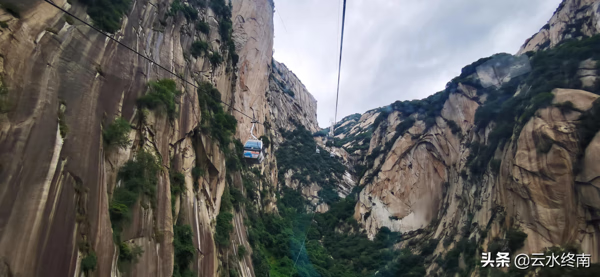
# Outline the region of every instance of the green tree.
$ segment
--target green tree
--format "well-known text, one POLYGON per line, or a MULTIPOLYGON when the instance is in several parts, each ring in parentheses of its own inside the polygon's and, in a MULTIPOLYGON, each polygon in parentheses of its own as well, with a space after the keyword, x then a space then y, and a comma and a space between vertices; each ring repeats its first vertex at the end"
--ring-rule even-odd
POLYGON ((239 259, 243 259, 246 256, 247 252, 247 251, 244 245, 239 245, 238 248, 238 257, 239 259))
POLYGON ((219 66, 223 61, 223 59, 221 55, 217 52, 213 52, 210 56, 209 54, 209 60, 213 66, 214 67, 219 66))
POLYGON ((107 146, 116 146, 121 148, 125 148, 130 145, 129 134, 131 127, 128 121, 118 116, 107 128, 103 130, 103 137, 104 141, 107 146))
POLYGON ((92 251, 85 256, 86 257, 82 259, 81 264, 82 271, 86 273, 86 274, 90 272, 95 270, 97 265, 97 257, 95 253, 95 252, 92 251))
POLYGON ((88 8, 87 11, 95 26, 102 30, 113 34, 121 28, 121 21, 123 16, 128 13, 131 5, 131 0, 81 0, 82 3, 86 4, 88 8))
POLYGON ((205 21, 201 21, 196 24, 196 30, 200 31, 201 33, 208 34, 210 30, 210 28, 209 24, 205 21))
POLYGON ((203 54, 207 54, 209 49, 209 46, 207 42, 199 40, 192 42, 191 51, 191 53, 194 58, 198 58, 199 57, 203 54))
POLYGON ((162 79, 157 81, 152 81, 148 83, 149 92, 145 95, 139 98, 138 98, 137 102, 140 107, 145 107, 149 109, 165 109, 170 119, 174 119, 176 116, 176 97, 180 96, 182 93, 176 89, 176 84, 174 80, 168 79, 162 79))
POLYGON ((193 272, 191 271, 189 267, 193 260, 196 252, 193 242, 193 233, 190 225, 173 225, 174 236, 173 240, 174 252, 174 265, 173 276, 192 276, 193 272))

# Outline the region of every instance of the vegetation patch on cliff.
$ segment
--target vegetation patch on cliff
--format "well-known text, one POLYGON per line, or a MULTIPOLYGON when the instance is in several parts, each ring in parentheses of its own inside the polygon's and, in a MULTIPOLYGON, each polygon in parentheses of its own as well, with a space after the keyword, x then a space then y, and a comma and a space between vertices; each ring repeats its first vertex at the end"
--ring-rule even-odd
POLYGON ((459 273, 463 276, 467 276, 477 265, 478 261, 476 257, 478 246, 474 239, 469 239, 465 237, 458 242, 454 248, 447 252, 445 256, 440 256, 436 261, 448 276, 452 276, 457 273, 459 273), (465 269, 459 269, 459 263, 460 257, 462 254, 466 267, 465 269))
POLYGON ((171 3, 170 12, 169 10, 169 15, 173 16, 177 15, 177 13, 181 11, 185 18, 189 21, 194 21, 199 18, 198 17, 198 13, 196 9, 192 7, 182 3, 178 0, 175 0, 175 1, 171 3))
POLYGON ((118 266, 121 271, 127 271, 129 265, 133 263, 137 263, 139 258, 143 254, 143 250, 139 245, 122 242, 119 245, 119 255, 118 266))
POLYGON ((575 174, 578 174, 582 167, 582 159, 586 149, 589 145, 595 136, 600 130, 600 120, 597 119, 600 118, 600 98, 594 101, 592 106, 589 110, 582 114, 580 118, 580 122, 577 129, 578 133, 580 148, 579 156, 574 167, 575 174))
POLYGON ((153 109, 157 109, 161 111, 165 110, 170 119, 174 119, 177 115, 176 98, 182 94, 182 92, 177 90, 177 87, 175 81, 168 79, 162 79, 157 81, 152 81, 148 83, 149 92, 145 95, 141 97, 137 100, 138 105, 143 108, 153 109))
MULTIPOLYGON (((348 116, 344 118, 339 122, 335 125, 334 136, 336 136, 342 134, 346 134, 357 124, 361 117, 361 115, 357 113, 348 116)), ((329 131, 329 127, 325 130, 329 131)))
POLYGON ((197 91, 199 104, 202 111, 201 118, 201 124, 200 129, 205 133, 209 134, 219 142, 224 150, 224 152, 231 141, 231 138, 237 127, 237 120, 231 115, 225 112, 220 102, 221 98, 220 92, 209 82, 201 82, 197 91))
POLYGON ((228 187, 226 187, 221 198, 221 203, 219 215, 217 216, 216 223, 215 241, 219 246, 224 247, 229 246, 231 242, 230 239, 230 234, 233 230, 233 226, 231 222, 233 218, 233 214, 231 213, 233 205, 231 201, 231 198, 228 187))
POLYGON ((194 272, 189 268, 194 258, 196 251, 193 242, 193 234, 192 229, 190 225, 174 225, 173 227, 174 239, 173 237, 174 255, 174 262, 173 277, 183 277, 194 276, 194 272))
POLYGON ((248 238, 253 250, 252 258, 256 276, 369 276, 382 268, 400 253, 391 248, 400 238, 400 234, 392 232, 386 228, 382 228, 373 241, 369 240, 365 234, 359 231, 358 224, 353 218, 354 208, 356 201, 354 193, 342 200, 331 204, 331 208, 328 212, 320 214, 307 213, 305 208, 306 202, 299 192, 283 186, 278 203, 279 216, 271 213, 258 212, 252 205, 247 207, 249 234, 248 238))
MULTIPOLYGON (((360 151, 367 150, 375 127, 371 125, 365 128, 359 128, 354 129, 361 117, 361 115, 357 113, 348 116, 344 118, 339 122, 335 124, 334 136, 344 135, 342 139, 334 138, 327 141, 326 145, 330 147, 333 146, 340 148, 344 148, 348 153, 353 154, 356 150, 360 151), (350 133, 353 129, 355 130, 351 133, 350 133)), ((330 131, 330 127, 320 130, 312 135, 316 137, 324 137, 328 135, 330 131)))
POLYGON ((97 265, 97 257, 95 252, 90 252, 82 259, 81 264, 82 272, 88 273, 95 270, 97 265))
POLYGON ((209 34, 210 28, 209 24, 205 21, 201 21, 197 23, 195 27, 196 27, 196 30, 200 31, 200 32, 205 34, 209 34))
MULTIPOLYGON (((486 128, 492 121, 496 124, 490 133, 487 145, 475 143, 471 144, 471 153, 468 160, 468 165, 473 177, 477 177, 484 173, 496 150, 510 140, 513 134, 519 135, 522 128, 535 114, 537 110, 549 106, 554 96, 551 92, 554 88, 590 89, 582 87, 582 83, 577 76, 577 71, 581 62, 590 58, 596 60, 600 59, 600 35, 578 41, 569 41, 549 50, 530 53, 532 70, 529 75, 514 78, 497 89, 486 90, 488 97, 486 102, 477 109, 475 116, 475 123, 478 128, 486 128), (520 87, 521 93, 514 95, 520 87)), ((600 87, 591 88, 593 93, 600 93, 600 87)))
MULTIPOLYGON (((236 52, 234 42, 232 38, 233 26, 231 19, 231 11, 232 7, 230 1, 227 5, 224 0, 210 0, 210 7, 218 18, 219 26, 219 33, 223 42, 222 45, 225 46, 229 53, 229 57, 232 61, 234 67, 238 64, 239 57, 236 52)), ((215 65, 215 63, 212 64, 215 65)))
POLYGON ((185 176, 184 174, 180 172, 170 171, 169 173, 170 181, 171 203, 172 212, 174 221, 177 221, 177 218, 175 216, 175 206, 177 197, 181 196, 181 194, 185 192, 185 176))
POLYGON ((208 43, 204 41, 200 40, 199 40, 192 42, 191 51, 191 55, 195 58, 197 58, 208 53, 209 47, 208 43))
POLYGON ((140 151, 136 156, 135 160, 128 161, 119 171, 118 178, 120 185, 114 189, 111 201, 109 207, 109 213, 113 231, 114 241, 119 247, 119 263, 126 263, 135 262, 137 258, 142 252, 141 248, 135 245, 132 247, 127 243, 121 241, 121 234, 125 224, 130 222, 131 218, 131 209, 138 201, 141 195, 145 197, 139 202, 141 206, 147 208, 149 201, 150 206, 155 207, 156 188, 158 181, 157 175, 160 169, 160 166, 153 155, 144 151, 140 151))
POLYGON ((215 52, 214 52, 208 56, 210 62, 213 66, 214 67, 218 66, 223 62, 223 58, 219 53, 215 52))
MULTIPOLYGON (((296 129, 292 131, 286 131, 282 130, 282 134, 284 141, 280 146, 275 155, 277 159, 279 168, 279 179, 283 182, 285 174, 290 170, 294 171, 291 179, 299 181, 301 185, 307 186, 314 182, 327 191, 333 191, 336 187, 336 182, 341 181, 346 168, 335 157, 331 157, 329 153, 323 149, 316 153, 317 145, 310 132, 300 125, 296 125, 296 129)), ((332 202, 338 199, 335 194, 328 193, 325 202, 332 202)))
MULTIPOLYGON (((422 120, 426 123, 426 129, 431 128, 435 123, 435 118, 441 115, 441 111, 450 94, 450 88, 455 85, 452 82, 447 85, 447 89, 436 93, 422 100, 400 101, 395 102, 390 106, 392 110, 401 112, 403 117, 408 117, 414 114, 418 114, 417 119, 422 120)), ((382 109, 380 116, 386 119, 391 110, 387 109, 382 109)), ((377 118, 375 122, 378 122, 377 118)))
POLYGON ((129 11, 131 4, 131 0, 80 0, 88 7, 87 11, 95 26, 102 30, 110 33, 114 33, 120 29, 122 17, 129 11))
POLYGON ((102 133, 104 142, 106 146, 111 147, 109 146, 114 146, 122 148, 125 148, 131 143, 129 139, 129 133, 131 129, 129 122, 121 117, 117 117, 109 126, 104 129, 102 133))

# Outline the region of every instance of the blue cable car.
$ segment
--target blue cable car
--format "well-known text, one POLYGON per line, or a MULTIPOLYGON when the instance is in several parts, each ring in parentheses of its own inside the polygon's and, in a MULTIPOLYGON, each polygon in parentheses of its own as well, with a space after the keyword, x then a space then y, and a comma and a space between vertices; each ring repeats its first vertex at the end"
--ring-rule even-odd
POLYGON ((261 140, 251 139, 245 143, 244 148, 244 154, 243 154, 245 159, 250 162, 256 162, 261 163, 264 158, 263 149, 263 143, 261 140))
POLYGON ((243 158, 245 159, 247 163, 252 164, 262 163, 264 159, 264 155, 263 142, 255 137, 253 133, 254 128, 256 123, 258 123, 254 118, 252 122, 251 133, 251 139, 247 140, 244 146, 243 158))

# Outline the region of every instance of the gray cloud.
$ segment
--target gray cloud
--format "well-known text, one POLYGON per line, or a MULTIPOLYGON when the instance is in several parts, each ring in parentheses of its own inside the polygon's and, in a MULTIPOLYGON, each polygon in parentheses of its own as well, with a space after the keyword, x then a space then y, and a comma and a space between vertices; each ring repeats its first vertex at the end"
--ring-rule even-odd
MULTIPOLYGON (((443 89, 446 83, 460 73, 461 68, 482 57, 486 57, 499 52, 515 53, 526 39, 536 32, 545 24, 561 1, 557 0, 515 0, 493 1, 471 0, 422 0, 418 1, 378 0, 350 0, 347 5, 346 24, 338 116, 338 120, 348 115, 387 105, 397 100, 421 99, 443 89)), ((286 64, 302 81, 318 101, 318 116, 321 127, 327 126, 334 115, 339 43, 339 23, 341 19, 341 1, 331 0, 275 0, 275 59, 286 64)))

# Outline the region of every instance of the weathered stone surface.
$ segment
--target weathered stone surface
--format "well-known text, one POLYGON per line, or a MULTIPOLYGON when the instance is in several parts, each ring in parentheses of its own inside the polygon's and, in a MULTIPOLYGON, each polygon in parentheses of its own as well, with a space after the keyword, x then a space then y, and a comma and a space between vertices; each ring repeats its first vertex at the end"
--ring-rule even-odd
MULTIPOLYGON (((385 226, 394 231, 406 232, 424 227, 436 216, 441 204, 444 182, 448 179, 446 165, 457 158, 458 140, 452 136, 450 131, 441 120, 439 123, 446 128, 433 128, 419 139, 413 139, 412 134, 418 134, 423 132, 422 123, 417 122, 415 127, 411 128, 408 133, 399 137, 392 147, 390 153, 386 155, 380 171, 372 182, 368 184, 361 192, 355 215, 356 219, 363 222, 370 237, 374 236, 378 229, 385 226), (444 134, 450 134, 450 141, 444 134)), ((400 124, 398 117, 392 114, 389 119, 390 123, 389 129, 395 130, 395 125, 400 124)), ((371 140, 379 139, 375 137, 371 140)))
POLYGON ((285 130, 290 130, 295 128, 293 122, 300 124, 312 133, 319 131, 320 129, 318 125, 316 113, 317 107, 317 102, 293 72, 292 72, 283 64, 273 60, 269 83, 269 89, 268 93, 269 99, 271 117, 277 128, 282 128, 285 130))
MULTIPOLYGON (((408 232, 423 229, 432 231, 435 239, 453 238, 467 227, 478 226, 483 229, 489 226, 487 239, 483 242, 484 246, 494 237, 502 237, 507 228, 519 228, 529 235, 524 246, 519 252, 532 253, 550 246, 576 244, 590 253, 597 253, 595 223, 589 220, 597 218, 600 195, 598 163, 595 159, 599 140, 597 135, 585 151, 582 169, 579 176, 574 176, 573 167, 579 148, 576 126, 581 111, 589 109, 598 95, 583 90, 555 89, 553 104, 557 105, 570 101, 577 111, 553 106, 539 110, 524 126, 516 140, 497 151, 494 158, 500 160, 500 172, 496 175, 487 173, 480 179, 463 178, 461 171, 466 169, 466 159, 469 154, 468 142, 485 141, 491 130, 490 126, 475 133, 474 115, 479 104, 462 93, 451 93, 442 110, 441 117, 458 122, 463 134, 452 134, 444 120, 438 117, 434 126, 426 131, 423 122, 419 121, 394 142, 389 153, 383 153, 375 159, 373 168, 381 168, 372 180, 362 178, 361 183, 366 187, 361 191, 355 211, 355 217, 362 225, 371 239, 384 225, 393 231, 408 232)), ((398 113, 389 113, 384 130, 376 130, 371 140, 371 149, 383 145, 394 136, 395 128, 402 120, 398 113)), ((438 268, 433 266, 428 270, 435 272, 438 268)))
POLYGON ((600 180, 597 178, 600 177, 600 151, 600 134, 596 134, 588 146, 585 151, 583 162, 583 167, 581 172, 578 177, 577 181, 591 183, 596 187, 600 188, 600 180))
POLYGON ((551 92, 555 95, 552 104, 563 104, 567 102, 572 102, 575 108, 583 111, 587 110, 592 107, 592 104, 599 96, 596 94, 591 93, 587 91, 582 90, 566 89, 556 89, 551 92))
MULTIPOLYGON (((316 116, 317 102, 293 72, 292 72, 283 64, 273 60, 269 81, 269 88, 267 92, 267 96, 273 127, 269 133, 274 146, 271 151, 275 152, 283 140, 279 130, 292 130, 296 128, 296 123, 307 129, 309 132, 314 133, 320 130, 316 116)), ((290 169, 284 176, 279 176, 282 180, 284 185, 291 188, 299 189, 302 194, 315 208, 316 212, 326 212, 329 208, 327 204, 322 203, 318 193, 322 188, 320 184, 314 182, 305 186, 301 186, 298 181, 291 178, 294 172, 290 169)), ((355 185, 355 181, 348 171, 344 175, 340 180, 336 180, 338 194, 342 197, 346 197, 351 192, 355 185)), ((340 158, 343 163, 349 164, 348 153, 341 148, 333 147, 326 147, 322 138, 318 137, 314 139, 320 147, 340 158)), ((346 122, 343 124, 351 124, 351 122, 346 122)))
MULTIPOLYGON (((117 267, 118 253, 114 243, 108 210, 119 168, 143 149, 156 155, 162 165, 154 207, 142 201, 133 207, 131 223, 123 231, 122 240, 145 250, 138 263, 130 267, 130 276, 171 276, 173 267, 173 223, 190 224, 198 257, 191 267, 201 276, 218 276, 222 250, 237 256, 237 246, 242 245, 249 249, 242 212, 234 212, 232 243, 229 249, 219 249, 212 238, 225 186, 243 187, 240 174, 234 174, 232 184, 226 184, 226 160, 215 140, 194 131, 202 116, 194 87, 177 82, 184 94, 177 100, 179 117, 171 121, 159 113, 148 112, 142 121, 135 100, 146 92, 147 81, 174 77, 79 23, 67 25, 61 13, 43 1, 19 1, 23 8, 21 20, 0 10, 0 19, 10 26, 0 30, 0 73, 10 92, 11 110, 0 115, 0 276, 78 276, 81 269, 81 241, 87 241, 98 256, 97 270, 91 276, 122 276, 117 267), (109 149, 103 144, 102 129, 118 115, 132 123, 132 146, 125 149, 109 149), (170 169, 185 174, 185 192, 173 199, 175 210, 171 211, 170 169), (64 106, 67 137, 60 136, 57 111, 64 106), (193 180, 191 169, 199 164, 206 173, 200 180, 193 180)), ((529 235, 521 252, 541 252, 545 246, 576 244, 597 263, 599 253, 598 222, 600 215, 600 138, 597 134, 586 149, 579 149, 576 127, 580 113, 590 108, 597 95, 582 90, 556 89, 553 105, 570 101, 578 111, 569 111, 553 106, 538 110, 513 139, 492 156, 500 163, 498 174, 489 170, 478 180, 466 174, 470 143, 486 142, 494 124, 480 130, 473 127, 475 111, 488 96, 478 95, 475 87, 460 84, 447 101, 430 129, 420 117, 406 133, 396 135, 396 127, 407 118, 398 112, 390 112, 373 134, 368 149, 347 153, 343 148, 325 147, 350 167, 357 163, 356 156, 367 155, 389 143, 391 151, 379 154, 365 174, 376 172, 371 181, 364 177, 354 216, 371 238, 384 226, 417 238, 422 232, 436 239, 476 238, 485 227, 488 234, 482 245, 485 249, 492 238, 503 237, 508 228, 517 227, 529 235), (578 176, 572 169, 578 154, 584 155, 578 176), (454 135, 448 126, 449 119, 457 123, 462 131, 454 135)), ((208 40, 214 51, 221 48, 217 19, 210 9, 199 14, 213 28, 209 36, 197 33, 181 14, 167 18, 165 27, 158 27, 169 6, 169 1, 136 1, 115 36, 122 42, 137 49, 191 82, 205 79, 215 84, 222 94, 222 100, 246 114, 272 126, 256 125, 255 134, 268 136, 272 142, 263 165, 257 167, 267 180, 258 189, 279 183, 274 152, 282 141, 279 128, 291 130, 297 122, 313 133, 319 130, 316 117, 316 101, 286 65, 272 61, 273 33, 273 2, 269 0, 232 0, 233 40, 240 59, 236 69, 229 62, 215 68, 204 57, 185 59, 193 40, 208 40)), ((565 0, 547 26, 525 43, 519 53, 551 47, 573 36, 589 36, 599 32, 598 0, 565 0)), ((365 133, 381 113, 375 109, 340 125, 349 130, 335 136, 340 139, 365 133)), ((317 197, 321 187, 316 182, 301 188, 288 171, 280 184, 299 189, 319 213, 330 209, 317 197)), ((582 61, 577 74, 585 87, 593 88, 598 80, 595 60, 582 61)), ((238 120, 237 138, 243 141, 250 137, 251 119, 232 111, 238 120)), ((344 198, 356 185, 349 170, 338 183, 338 193, 344 198)), ((235 265, 241 276, 254 276, 250 254, 235 265)), ((85 19, 85 7, 59 0, 54 2, 85 19)), ((276 210, 274 194, 260 200, 267 212, 276 210)), ((433 275, 438 268, 434 262, 427 272, 433 275)), ((438 245, 436 255, 451 249, 438 245)), ((324 146, 325 139, 317 138, 317 144, 324 146)))
MULTIPOLYGON (((22 18, 16 19, 1 10, 0 20, 8 22, 10 28, 3 28, 0 34, 1 73, 10 93, 13 106, 9 112, 0 115, 0 208, 0 261, 13 276, 79 276, 81 256, 77 246, 85 239, 96 253, 98 260, 93 276, 117 276, 117 251, 114 244, 108 210, 112 190, 119 185, 116 181, 118 169, 142 148, 158 157, 163 168, 156 191, 156 203, 154 207, 138 204, 132 208, 132 221, 122 233, 124 242, 141 246, 144 251, 138 262, 129 268, 131 276, 171 276, 173 268, 172 227, 175 221, 192 226, 197 257, 192 267, 202 276, 217 276, 219 256, 213 240, 214 226, 225 184, 225 159, 216 143, 203 135, 194 136, 194 131, 201 118, 195 88, 178 81, 178 88, 185 93, 177 100, 179 116, 171 122, 164 114, 149 112, 141 122, 135 100, 145 93, 147 81, 173 76, 80 23, 66 24, 60 11, 42 1, 23 1, 22 18), (101 132, 117 115, 131 122, 134 128, 131 134, 132 146, 124 150, 104 148, 101 132), (186 177, 186 191, 175 200, 175 219, 172 214, 169 169, 182 172, 186 177), (58 133, 57 111, 62 104, 65 108, 65 122, 69 129, 65 140, 58 133), (199 190, 194 193, 191 169, 198 164, 206 171, 205 176, 199 180, 199 190)), ((193 22, 189 22, 181 15, 165 17, 170 1, 136 1, 115 35, 123 44, 131 46, 193 83, 197 80, 212 81, 221 92, 223 100, 246 114, 252 114, 252 106, 261 122, 269 118, 269 110, 265 96, 272 53, 273 23, 273 2, 268 0, 233 0, 234 39, 240 59, 239 70, 234 70, 227 61, 214 69, 205 58, 184 57, 195 39, 208 40, 216 52, 220 47, 221 40, 212 11, 202 11, 199 16, 208 21, 212 29, 210 37, 194 31, 193 22), (166 26, 161 28, 158 20, 166 17, 166 26)), ((65 0, 53 1, 79 17, 89 20, 81 3, 67 4, 65 0)), ((239 120, 237 138, 244 140, 249 135, 250 121, 233 112, 239 120)), ((242 276, 253 276, 251 263, 248 259, 239 262, 242 276)), ((245 234, 243 222, 236 218, 235 232, 245 234)), ((243 236, 235 240, 234 246, 248 243, 243 236)), ((256 134, 264 134, 264 129, 259 125, 256 134)))
POLYGON ((480 104, 474 101, 462 94, 451 94, 445 104, 442 110, 441 114, 443 118, 453 121, 460 126, 462 130, 466 130, 474 124, 475 113, 480 104))
POLYGON ((600 24, 598 23, 600 18, 599 2, 595 0, 564 0, 557 9, 546 25, 524 43, 518 53, 518 55, 523 54, 529 51, 533 51, 544 50, 557 45, 564 40, 572 38, 588 37, 600 32, 600 24))

